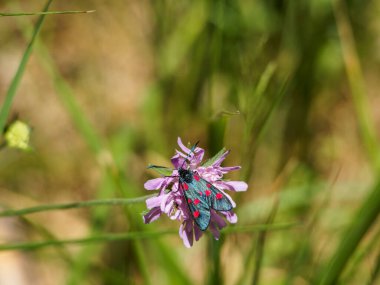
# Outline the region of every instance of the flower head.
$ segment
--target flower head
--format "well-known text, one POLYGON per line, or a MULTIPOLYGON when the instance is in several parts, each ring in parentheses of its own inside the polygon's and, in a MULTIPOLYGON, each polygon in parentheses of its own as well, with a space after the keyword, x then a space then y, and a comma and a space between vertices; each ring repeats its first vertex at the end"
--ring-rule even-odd
MULTIPOLYGON (((223 150, 214 157, 203 164, 201 164, 204 154, 204 149, 197 147, 190 149, 183 144, 180 138, 178 138, 178 144, 181 151, 176 150, 176 154, 171 159, 174 169, 169 171, 166 168, 151 166, 153 169, 166 171, 167 176, 149 180, 143 186, 148 190, 159 190, 158 196, 146 199, 147 206, 150 211, 143 217, 145 223, 149 223, 159 218, 164 212, 171 220, 179 220, 181 223, 179 234, 183 241, 186 247, 191 247, 195 238, 196 242, 202 236, 203 232, 195 221, 199 214, 190 207, 188 203, 194 202, 199 203, 198 199, 190 200, 186 199, 183 188, 185 183, 180 183, 180 178, 179 169, 186 169, 190 170, 194 177, 199 177, 210 185, 214 186, 218 192, 215 198, 224 197, 229 200, 228 204, 234 208, 236 205, 232 199, 225 191, 247 191, 248 185, 242 181, 222 181, 223 175, 233 170, 237 170, 241 168, 240 166, 226 167, 222 167, 221 164, 229 152, 223 150)), ((232 223, 237 223, 237 216, 232 209, 225 211, 221 211, 215 210, 211 204, 207 209, 210 213, 210 218, 208 227, 215 239, 219 239, 220 234, 219 231, 227 225, 226 220, 232 223)), ((205 194, 208 194, 206 189, 205 194)))
POLYGON ((8 146, 12 148, 17 148, 23 150, 27 150, 30 148, 29 144, 31 128, 25 123, 21 121, 17 120, 16 120, 8 127, 5 133, 5 139, 7 143, 8 146))

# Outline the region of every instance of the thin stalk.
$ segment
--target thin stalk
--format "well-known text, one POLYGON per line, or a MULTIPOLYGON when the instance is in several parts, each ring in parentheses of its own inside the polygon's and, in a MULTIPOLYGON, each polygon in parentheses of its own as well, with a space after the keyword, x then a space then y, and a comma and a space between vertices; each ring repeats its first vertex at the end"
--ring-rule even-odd
POLYGON ((108 234, 94 236, 83 238, 73 239, 55 240, 51 240, 36 242, 31 242, 11 244, 0 245, 0 251, 15 250, 32 250, 39 249, 51 246, 72 245, 81 245, 79 244, 87 245, 93 243, 99 243, 119 241, 130 240, 139 240, 149 238, 154 238, 165 235, 178 233, 176 229, 171 231, 153 232, 135 232, 115 234, 108 233, 108 234))
MULTIPOLYGON (((5 124, 11 108, 11 106, 17 90, 19 86, 26 67, 28 61, 30 56, 36 39, 41 29, 45 16, 46 15, 41 15, 38 19, 33 32, 32 37, 23 55, 19 65, 15 74, 12 80, 9 88, 7 91, 3 105, 1 106, 0 115, 0 133, 2 133, 4 129, 5 124)), ((46 12, 51 4, 52 0, 48 0, 42 12, 46 12)))
POLYGON ((0 13, 0 17, 4 17, 23 16, 45 15, 49 15, 66 14, 76 14, 91 13, 97 11, 95 10, 88 10, 78 11, 74 10, 76 11, 55 11, 37 12, 10 12, 12 13, 2 12, 0 13))
MULTIPOLYGON (((53 240, 34 242, 7 244, 0 245, 0 251, 17 250, 35 250, 51 246, 74 245, 87 245, 93 243, 99 243, 119 241, 132 240, 152 239, 167 235, 178 234, 178 230, 170 230, 166 231, 150 231, 122 233, 110 233, 82 238, 75 239, 53 240)), ((266 231, 286 230, 299 225, 295 223, 280 223, 282 224, 248 226, 240 227, 234 227, 220 231, 224 234, 244 233, 266 231)))
POLYGON ((127 205, 145 202, 146 199, 155 196, 153 195, 148 195, 146 196, 129 199, 119 198, 107 199, 93 200, 78 202, 74 202, 55 204, 51 204, 41 205, 33 207, 15 210, 14 209, 10 209, 0 212, 0 217, 18 216, 35 213, 42 212, 57 210, 64 210, 80 208, 88 207, 101 206, 127 205))
MULTIPOLYGON (((258 234, 256 250, 255 255, 255 264, 251 285, 255 285, 259 284, 261 270, 264 256, 264 250, 267 237, 267 231, 263 231, 258 234)), ((277 212, 278 208, 278 201, 277 199, 267 219, 266 224, 268 226, 272 224, 277 212)))

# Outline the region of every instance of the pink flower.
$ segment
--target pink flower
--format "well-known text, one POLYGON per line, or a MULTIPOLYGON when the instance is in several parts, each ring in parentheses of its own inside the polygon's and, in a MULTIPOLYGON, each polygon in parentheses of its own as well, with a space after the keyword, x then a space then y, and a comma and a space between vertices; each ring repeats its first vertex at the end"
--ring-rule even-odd
MULTIPOLYGON (((183 168, 188 169, 214 186, 228 198, 234 208, 236 205, 232 198, 223 190, 236 191, 247 191, 248 185, 242 181, 222 181, 223 175, 233 170, 237 170, 241 168, 240 166, 226 167, 220 165, 230 151, 227 151, 219 153, 213 158, 201 165, 204 154, 204 150, 198 146, 193 151, 184 145, 179 137, 177 143, 183 152, 176 150, 176 154, 170 159, 175 169, 171 170, 161 167, 150 167, 162 173, 165 171, 166 176, 149 180, 143 186, 148 190, 159 190, 158 196, 150 198, 146 200, 147 207, 150 211, 143 217, 145 223, 149 223, 158 219, 164 212, 171 220, 178 220, 182 223, 179 229, 179 234, 183 241, 186 247, 192 247, 194 238, 197 242, 202 235, 204 233, 194 221, 194 214, 191 213, 185 197, 182 190, 178 189, 179 181, 178 169, 183 168)), ((208 227, 215 239, 219 239, 220 233, 219 231, 227 225, 225 219, 231 223, 237 223, 237 216, 232 210, 226 211, 217 211, 210 207, 210 222, 208 227)))

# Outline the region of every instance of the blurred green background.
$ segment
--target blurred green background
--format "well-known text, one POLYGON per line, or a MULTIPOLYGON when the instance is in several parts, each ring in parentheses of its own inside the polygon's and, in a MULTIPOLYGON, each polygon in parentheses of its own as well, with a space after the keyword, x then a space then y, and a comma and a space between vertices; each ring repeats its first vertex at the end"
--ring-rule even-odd
MULTIPOLYGON (((31 126, 31 151, 25 152, 3 146, 0 152, 0 188, 2 209, 19 209, 46 204, 113 198, 135 198, 150 194, 143 187, 144 181, 158 176, 145 168, 150 163, 169 166, 179 135, 185 143, 199 141, 209 158, 224 146, 232 150, 224 165, 241 165, 243 169, 225 178, 247 181, 249 191, 232 194, 237 204, 238 224, 229 228, 220 241, 214 241, 208 233, 190 249, 185 248, 177 233, 179 223, 164 216, 150 225, 143 225, 142 214, 146 209, 144 201, 126 206, 103 206, 46 212, 18 217, 1 217, 0 222, 0 284, 263 284, 380 284, 380 225, 376 218, 379 212, 380 146, 378 139, 380 128, 379 66, 380 1, 338 0, 283 1, 277 0, 236 1, 218 0, 84 1, 52 1, 49 11, 97 10, 87 14, 46 16, 25 68, 19 67, 40 16, 0 17, 0 104, 13 92, 14 97, 6 119, 8 123, 17 118, 31 126), (33 247, 34 242, 63 240, 131 232, 148 233, 126 240, 66 245, 33 247), (275 224, 296 223, 291 227, 275 230, 275 224), (14 243, 23 243, 26 250, 11 250, 14 243), (22 72, 21 80, 11 85, 17 71, 22 72), (255 225, 267 226, 268 230, 258 230, 255 225)), ((1 0, 0 12, 41 12, 46 1, 25 1, 1 0)))

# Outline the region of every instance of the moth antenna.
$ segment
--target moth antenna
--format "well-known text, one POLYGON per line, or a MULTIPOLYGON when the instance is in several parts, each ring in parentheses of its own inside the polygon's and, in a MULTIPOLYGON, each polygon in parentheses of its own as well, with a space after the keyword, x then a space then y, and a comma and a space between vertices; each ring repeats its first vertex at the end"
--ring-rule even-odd
POLYGON ((180 168, 182 169, 184 165, 184 164, 189 157, 191 153, 193 153, 195 149, 199 143, 199 141, 197 141, 191 148, 184 161, 180 168))

